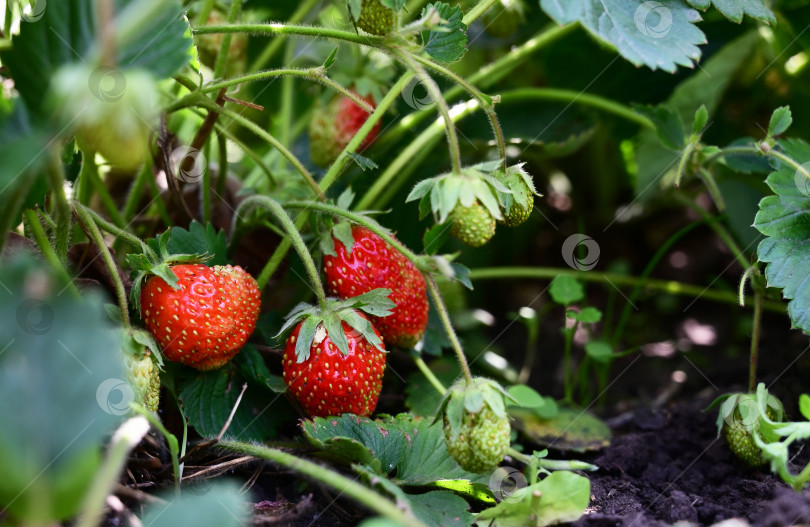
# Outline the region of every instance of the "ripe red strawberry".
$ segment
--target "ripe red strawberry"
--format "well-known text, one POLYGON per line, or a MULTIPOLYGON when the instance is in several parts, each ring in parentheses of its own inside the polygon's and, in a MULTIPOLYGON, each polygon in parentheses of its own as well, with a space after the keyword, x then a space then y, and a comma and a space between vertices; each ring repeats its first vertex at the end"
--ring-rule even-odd
MULTIPOLYGON (((292 393, 310 415, 318 417, 332 416, 350 413, 362 416, 370 415, 375 409, 382 385, 382 380, 387 355, 368 342, 361 333, 343 321, 341 326, 348 344, 348 355, 341 353, 333 342, 323 324, 319 324, 305 360, 298 362, 296 352, 296 341, 305 322, 298 323, 286 341, 283 357, 283 377, 292 393)), ((365 315, 358 312, 359 316, 366 319, 365 315)), ((374 333, 380 337, 375 328, 374 333)))
POLYGON ((260 293, 255 280, 240 267, 224 266, 209 267, 201 264, 172 265, 171 270, 177 277, 179 289, 174 289, 158 276, 153 276, 144 284, 140 294, 140 308, 146 327, 159 343, 167 359, 183 363, 200 370, 214 369, 223 365, 239 352, 254 329, 260 308, 260 293))
POLYGON ((349 252, 343 243, 334 238, 335 256, 325 254, 324 263, 329 293, 343 298, 352 298, 377 288, 384 288, 392 291, 389 297, 396 306, 387 317, 372 317, 373 324, 379 331, 387 346, 413 347, 421 338, 428 322, 428 304, 424 277, 405 257, 376 234, 364 227, 354 226, 352 230, 354 245, 349 252))
MULTIPOLYGON (((310 153, 312 161, 318 166, 326 167, 332 164, 368 118, 369 114, 349 97, 337 93, 325 106, 320 104, 314 111, 309 124, 310 153)), ((376 138, 381 128, 379 121, 372 129, 360 146, 358 150, 361 151, 368 147, 376 138)), ((362 99, 375 108, 375 103, 371 95, 365 95, 362 99)))

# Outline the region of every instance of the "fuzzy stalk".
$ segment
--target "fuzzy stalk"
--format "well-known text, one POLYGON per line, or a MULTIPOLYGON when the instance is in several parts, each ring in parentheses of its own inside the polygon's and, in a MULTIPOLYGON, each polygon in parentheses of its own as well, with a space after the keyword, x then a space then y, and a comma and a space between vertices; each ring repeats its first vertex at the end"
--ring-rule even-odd
POLYGON ((425 278, 443 327, 449 338, 453 349, 456 355, 463 374, 469 385, 471 385, 473 381, 472 375, 465 355, 459 340, 450 320, 449 314, 439 291, 437 284, 430 274, 426 274, 425 278))

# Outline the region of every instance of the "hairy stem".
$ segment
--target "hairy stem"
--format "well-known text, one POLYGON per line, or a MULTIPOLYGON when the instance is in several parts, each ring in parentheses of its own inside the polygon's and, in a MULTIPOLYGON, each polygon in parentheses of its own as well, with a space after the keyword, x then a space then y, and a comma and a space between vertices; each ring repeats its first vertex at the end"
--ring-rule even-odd
POLYGON ((54 215, 57 226, 55 233, 55 248, 57 256, 63 264, 66 262, 68 246, 70 242, 70 232, 72 225, 70 209, 67 199, 64 187, 65 182, 63 168, 57 152, 50 152, 49 166, 47 172, 51 184, 54 201, 55 214, 54 215))
POLYGON ((59 259, 52 247, 45 231, 36 212, 32 209, 28 209, 24 211, 23 216, 28 224, 35 241, 46 261, 59 276, 73 296, 79 298, 79 293, 64 265, 59 259))
MULTIPOLYGON (((214 70, 214 78, 220 78, 223 76, 229 56, 230 47, 233 35, 230 33, 226 33, 223 37, 216 60, 214 70)), ((230 6, 227 16, 227 22, 231 24, 235 23, 241 11, 242 4, 242 0, 233 0, 230 6)))
POLYGON ((429 368, 421 356, 422 355, 414 355, 413 357, 414 361, 418 368, 422 373, 428 380, 433 387, 442 395, 446 394, 447 389, 429 368))
POLYGON ((442 325, 450 340, 453 349, 456 355, 463 374, 468 383, 473 383, 472 375, 467 361, 460 343, 450 320, 449 314, 439 291, 437 284, 430 274, 426 274, 425 277, 428 288, 434 301, 434 304, 439 315, 442 325))
MULTIPOLYGON (((253 62, 248 69, 250 71, 255 71, 260 69, 270 62, 270 61, 286 40, 282 37, 278 36, 266 46, 262 52, 253 62)), ((291 15, 287 21, 288 24, 298 24, 320 0, 303 0, 299 5, 295 12, 291 15)))
POLYGON ((749 359, 749 368, 748 393, 755 393, 756 385, 756 375, 758 360, 758 355, 761 325, 764 292, 762 288, 754 284, 754 304, 753 321, 749 359))
POLYGON ((126 292, 117 267, 101 232, 90 214, 87 213, 87 208, 78 202, 74 202, 73 211, 88 236, 97 246, 112 279, 121 314, 123 326, 126 328, 130 328, 130 320, 126 292))
POLYGON ((267 36, 278 35, 296 35, 350 42, 366 46, 379 48, 384 46, 384 39, 380 37, 362 35, 351 32, 316 26, 289 25, 280 23, 271 23, 269 24, 236 24, 203 26, 193 29, 194 34, 239 33, 249 33, 253 35, 263 35, 267 36))
MULTIPOLYGON (((266 196, 252 196, 243 201, 235 212, 234 222, 255 207, 258 207, 268 211, 277 219, 286 233, 288 239, 299 255, 309 276, 310 281, 322 309, 326 310, 326 294, 317 268, 298 230, 284 209, 274 200, 266 196)), ((259 288, 262 289, 266 283, 259 282, 259 288)))
POLYGON ((371 510, 407 527, 427 527, 421 521, 403 512, 391 501, 356 481, 319 465, 279 450, 257 445, 228 440, 220 442, 219 446, 228 451, 253 456, 290 469, 330 487, 341 494, 351 498, 371 510))

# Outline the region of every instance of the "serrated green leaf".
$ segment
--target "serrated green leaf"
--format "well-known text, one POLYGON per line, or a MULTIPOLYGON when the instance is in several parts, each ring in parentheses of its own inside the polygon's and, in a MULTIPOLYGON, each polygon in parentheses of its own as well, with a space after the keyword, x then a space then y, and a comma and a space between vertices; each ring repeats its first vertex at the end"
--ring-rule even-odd
POLYGON ((370 315, 378 317, 384 317, 390 315, 392 310, 397 306, 390 298, 392 290, 384 288, 376 288, 368 292, 345 300, 343 304, 363 311, 370 315))
POLYGON ((783 134, 789 128, 792 123, 792 115, 789 106, 784 106, 776 109, 773 113, 769 121, 768 134, 770 136, 775 136, 783 134))
POLYGON ((251 508, 251 504, 247 502, 237 483, 216 481, 205 493, 195 494, 193 490, 185 492, 180 497, 172 491, 164 494, 161 504, 153 505, 147 508, 143 517, 143 524, 152 527, 176 527, 180 525, 214 526, 221 527, 242 527, 249 524, 251 508))
POLYGON ((580 301, 584 299, 584 289, 581 283, 571 276, 566 275, 562 275, 553 280, 549 288, 549 293, 554 301, 559 304, 567 306, 580 301))
POLYGON ((559 450, 581 452, 599 450, 610 444, 611 433, 606 424, 588 412, 566 408, 559 408, 550 417, 543 416, 535 409, 524 409, 510 406, 509 413, 515 419, 514 423, 529 438, 540 445, 549 446, 559 450))
POLYGON ((408 496, 414 515, 427 525, 446 527, 467 527, 471 525, 474 519, 469 510, 469 505, 463 498, 448 491, 432 491, 422 494, 412 494, 408 496))
POLYGON ((539 527, 561 523, 567 523, 575 521, 581 517, 590 502, 590 482, 586 477, 567 471, 555 471, 538 483, 518 489, 497 505, 481 512, 476 519, 476 524, 482 527, 524 527, 530 520, 532 525, 539 527), (539 492, 540 497, 539 501, 532 498, 534 492, 539 492))
POLYGON ((393 471, 402 454, 403 442, 402 434, 398 428, 386 422, 376 421, 366 417, 359 417, 352 414, 345 414, 339 417, 316 418, 302 422, 302 430, 307 440, 314 446, 322 450, 333 459, 345 463, 358 463, 371 465, 378 474, 387 475, 393 471))
POLYGON ((336 206, 343 209, 349 210, 355 198, 355 194, 351 187, 347 187, 339 196, 336 201, 336 206))
POLYGON ((692 6, 704 11, 712 4, 728 19, 738 23, 742 21, 744 15, 772 24, 776 23, 775 17, 772 11, 765 6, 763 0, 687 0, 692 6))
MULTIPOLYGON (((692 122, 696 111, 701 105, 705 105, 709 114, 714 114, 723 94, 737 71, 751 54, 761 37, 754 31, 744 34, 728 43, 716 52, 689 77, 677 86, 665 104, 675 110, 683 122, 692 122)), ((639 134, 637 147, 635 151, 637 164, 639 169, 635 182, 636 195, 647 199, 655 196, 656 183, 666 180, 667 176, 674 173, 679 157, 679 153, 663 146, 655 133, 648 129, 639 134)))
POLYGON ((676 111, 666 105, 650 106, 640 106, 634 106, 635 110, 645 115, 655 124, 656 130, 656 134, 661 143, 668 148, 675 150, 682 149, 685 143, 685 138, 683 124, 680 117, 676 111))
POLYGON ((170 228, 166 243, 166 247, 169 254, 180 254, 189 255, 196 254, 213 256, 206 263, 211 266, 228 264, 227 255, 227 242, 225 230, 217 230, 210 223, 205 227, 197 221, 192 221, 188 230, 177 226, 170 228))
POLYGON ((434 184, 438 182, 437 178, 430 178, 421 181, 417 183, 408 195, 405 201, 407 203, 423 197, 431 191, 434 184))
POLYGON ((454 6, 441 2, 429 4, 421 11, 424 17, 430 9, 435 9, 443 21, 437 27, 430 30, 422 31, 422 38, 425 51, 434 59, 440 62, 449 63, 460 60, 466 52, 467 36, 466 32, 467 26, 463 22, 463 13, 460 6, 454 6))
POLYGON ((594 307, 586 307, 579 311, 574 311, 572 310, 567 313, 568 317, 583 323, 595 323, 599 322, 602 318, 602 312, 598 309, 594 307))
POLYGON ((250 344, 247 344, 236 356, 233 361, 240 369, 241 373, 250 381, 258 385, 263 386, 277 393, 284 393, 288 387, 281 376, 271 374, 258 350, 250 344))
POLYGON ((438 211, 437 223, 441 224, 445 223, 448 217, 457 204, 461 188, 466 183, 462 178, 450 176, 440 180, 437 186, 440 190, 439 192, 440 200, 438 211))
POLYGON ((455 280, 462 284, 469 290, 473 290, 473 286, 470 278, 471 270, 462 264, 454 262, 450 263, 454 271, 454 276, 455 280))
POLYGON ((386 352, 383 342, 376 332, 370 321, 366 318, 362 316, 356 311, 351 311, 342 314, 343 320, 362 335, 365 340, 381 352, 386 352))
POLYGON ((700 59, 701 54, 697 46, 706 42, 705 34, 694 24, 701 20, 699 13, 690 7, 682 0, 673 0, 666 3, 637 0, 615 0, 608 2, 597 0, 540 0, 541 8, 559 24, 577 21, 595 37, 616 50, 626 59, 636 65, 645 65, 654 70, 660 69, 674 73, 678 65, 690 67, 700 59))
POLYGON ((240 440, 264 440, 272 436, 277 428, 292 418, 292 412, 282 397, 263 386, 249 381, 232 362, 228 366, 199 374, 182 382, 179 394, 183 404, 184 413, 189 423, 202 435, 208 437, 217 436, 226 422, 246 381, 248 386, 239 405, 236 409, 232 422, 225 435, 240 440))

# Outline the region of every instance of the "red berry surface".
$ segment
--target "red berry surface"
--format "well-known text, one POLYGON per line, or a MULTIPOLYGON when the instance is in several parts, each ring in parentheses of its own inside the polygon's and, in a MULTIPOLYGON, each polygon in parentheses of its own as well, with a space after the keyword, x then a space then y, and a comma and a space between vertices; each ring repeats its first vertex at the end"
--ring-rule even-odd
MULTIPOLYGON (((348 97, 339 93, 325 105, 315 109, 311 118, 309 132, 311 157, 314 163, 323 167, 330 165, 341 153, 368 118, 370 114, 348 97)), ((380 121, 371 130, 359 147, 359 151, 365 150, 376 138, 382 126, 380 121)), ((360 97, 374 108, 375 103, 371 95, 360 97)))
POLYGON ((387 317, 372 317, 372 322, 379 331, 387 347, 396 346, 407 348, 413 347, 422 337, 428 321, 428 304, 424 277, 410 261, 376 234, 364 227, 354 226, 351 231, 355 242, 350 254, 340 241, 334 239, 336 256, 325 255, 324 262, 327 284, 330 294, 343 298, 355 297, 377 288, 386 288, 392 291, 389 298, 397 305, 387 317))
POLYGON ((338 416, 344 413, 352 413, 362 416, 368 416, 374 411, 381 389, 386 360, 386 354, 369 344, 363 336, 344 321, 341 326, 346 336, 349 352, 344 356, 333 343, 323 325, 319 326, 311 345, 308 359, 298 364, 295 349, 296 343, 303 321, 295 327, 286 341, 283 357, 283 377, 291 392, 309 414, 315 417, 338 416))
POLYGON ((178 279, 179 290, 172 288, 161 277, 153 276, 144 285, 141 292, 141 311, 147 330, 156 338, 168 360, 179 362, 201 370, 215 369, 223 365, 239 352, 255 328, 260 308, 260 293, 255 280, 239 266, 218 266, 210 267, 198 264, 184 265, 170 267, 178 279))

